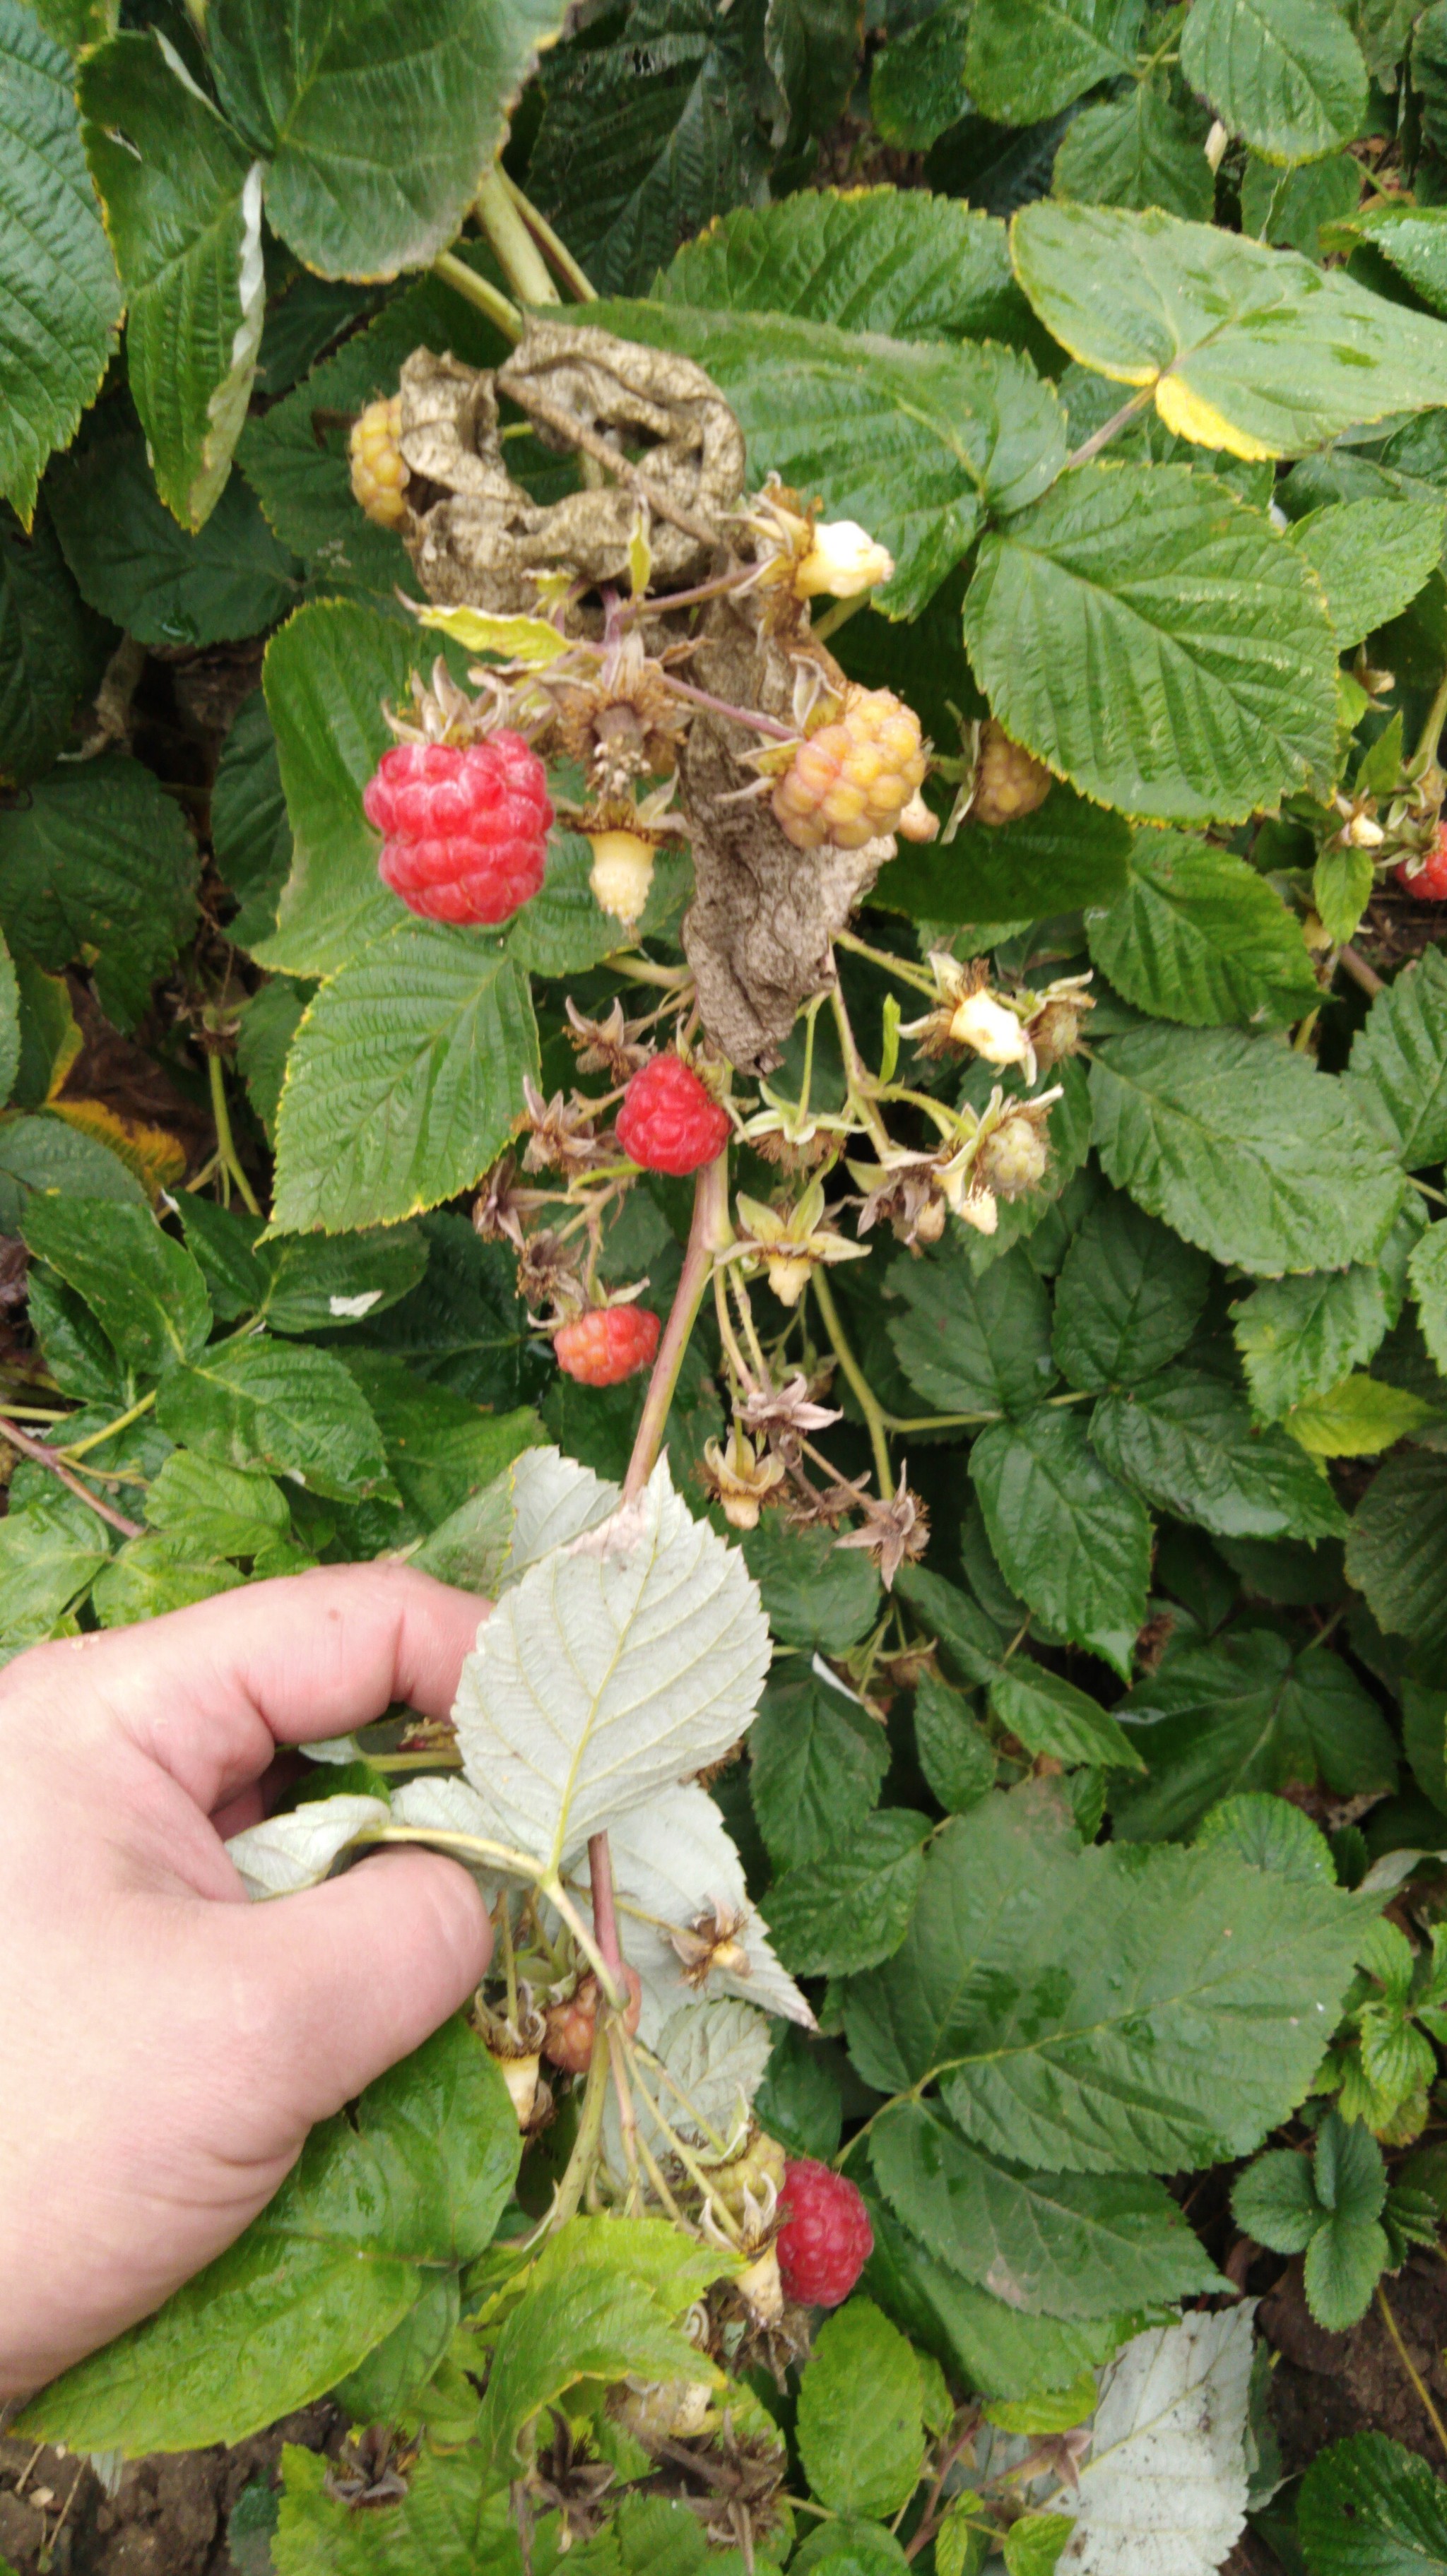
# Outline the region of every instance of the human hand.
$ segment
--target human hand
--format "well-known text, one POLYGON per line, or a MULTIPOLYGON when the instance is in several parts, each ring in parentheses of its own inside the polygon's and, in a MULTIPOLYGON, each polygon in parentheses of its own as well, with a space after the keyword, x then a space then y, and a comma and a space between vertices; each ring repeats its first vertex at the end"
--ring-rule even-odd
POLYGON ((261 1814, 258 1783, 278 1746, 339 1735, 403 1698, 429 1715, 446 1714, 481 1615, 478 1600, 402 1567, 353 1566, 264 1582, 133 1628, 50 1643, 19 1656, 0 1676, 0 1927, 5 2034, 0 2062, 0 2399, 35 2387, 148 2312, 236 2237, 276 2191, 310 2129, 418 2044, 472 1993, 490 1957, 491 1931, 479 1889, 457 1862, 417 1850, 380 1854, 320 1888, 250 1906, 221 1839, 261 1814))

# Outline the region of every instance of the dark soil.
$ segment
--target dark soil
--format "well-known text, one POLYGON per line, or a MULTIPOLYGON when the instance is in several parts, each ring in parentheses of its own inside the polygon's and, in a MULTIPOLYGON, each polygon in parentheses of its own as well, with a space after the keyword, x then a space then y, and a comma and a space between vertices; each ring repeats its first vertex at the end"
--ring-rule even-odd
MULTIPOLYGON (((1440 2476, 1444 2465, 1442 2446, 1375 2302, 1357 2327, 1344 2334, 1328 2334, 1309 2317, 1302 2288, 1300 2260, 1295 2260, 1261 2304, 1259 2325, 1279 2356, 1273 2375, 1271 2403, 1287 2476, 1303 2471, 1322 2448, 1360 2430, 1375 2429, 1422 2455, 1440 2476)), ((1402 2271, 1382 2284, 1407 2355, 1441 2415, 1447 2420, 1447 2266, 1439 2255, 1416 2251, 1402 2271)))
POLYGON ((284 2442, 329 2451, 340 2443, 345 2427, 335 2408, 324 2402, 289 2418, 243 2445, 125 2462, 113 2495, 92 2468, 71 2454, 11 2437, 0 2439, 0 2561, 8 2560, 18 2576, 265 2576, 271 2562, 265 2543, 265 2491, 274 2481, 284 2442), (227 2541, 228 2524, 240 2498, 250 2489, 249 2503, 262 2509, 238 2514, 234 2551, 227 2541), (249 2541, 240 2535, 244 2523, 252 2526, 249 2541))

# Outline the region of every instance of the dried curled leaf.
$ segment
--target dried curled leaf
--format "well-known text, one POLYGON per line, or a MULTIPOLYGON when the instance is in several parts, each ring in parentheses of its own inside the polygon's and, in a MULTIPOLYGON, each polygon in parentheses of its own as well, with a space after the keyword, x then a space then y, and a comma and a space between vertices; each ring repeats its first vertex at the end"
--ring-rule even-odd
POLYGON ((715 547, 714 527, 742 495, 745 459, 742 433, 722 395, 694 362, 568 324, 532 324, 512 359, 494 376, 418 349, 402 368, 402 449, 410 477, 407 541, 418 576, 433 601, 485 606, 494 616, 521 613, 537 605, 533 572, 563 570, 589 581, 628 581, 642 496, 649 508, 654 580, 683 581, 705 571, 715 547), (544 443, 564 453, 576 448, 618 468, 600 487, 539 504, 507 472, 499 437, 498 394, 532 416, 544 443))

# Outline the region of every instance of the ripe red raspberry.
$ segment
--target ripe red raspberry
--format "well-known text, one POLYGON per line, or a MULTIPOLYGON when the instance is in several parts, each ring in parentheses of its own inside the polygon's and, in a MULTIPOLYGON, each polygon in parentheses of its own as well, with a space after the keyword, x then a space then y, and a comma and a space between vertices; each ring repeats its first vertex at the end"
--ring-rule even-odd
POLYGON ((657 1313, 632 1305, 593 1308, 561 1327, 554 1337, 555 1356, 564 1372, 585 1385, 597 1387, 615 1384, 653 1362, 662 1327, 657 1313))
POLYGON ((1447 898, 1447 822, 1441 822, 1422 864, 1414 875, 1405 861, 1395 869, 1396 880, 1407 892, 1423 900, 1441 901, 1447 898))
POLYGON ((693 1071, 675 1054, 662 1052, 632 1075, 617 1121, 618 1141, 627 1155, 643 1168, 682 1177, 715 1159, 731 1133, 728 1117, 693 1071))
POLYGON ((927 764, 917 715, 889 692, 855 690, 839 718, 821 726, 801 743, 774 791, 771 808, 786 837, 802 850, 828 843, 850 850, 893 830, 923 781, 927 764))
POLYGON ((779 2199, 785 2220, 776 2241, 782 2284, 787 2297, 801 2304, 836 2307, 850 2294, 873 2248, 873 2236, 865 2205, 855 2185, 817 2160, 805 2158, 788 2162, 779 2199))
MULTIPOLYGON (((596 1975, 585 1975, 570 1998, 548 2008, 542 2054, 559 2069, 576 2074, 585 2072, 590 2062, 601 1994, 596 1975)), ((623 1975, 630 1999, 622 2024, 629 2037, 637 2033, 641 2010, 641 1982, 636 1970, 624 1965, 623 1975)))
POLYGON ((367 818, 385 834, 378 869, 384 881, 414 913, 453 924, 492 924, 506 919, 539 890, 545 870, 547 833, 554 819, 542 761, 518 733, 503 729, 467 748, 431 743, 399 743, 385 753, 362 798, 367 818))

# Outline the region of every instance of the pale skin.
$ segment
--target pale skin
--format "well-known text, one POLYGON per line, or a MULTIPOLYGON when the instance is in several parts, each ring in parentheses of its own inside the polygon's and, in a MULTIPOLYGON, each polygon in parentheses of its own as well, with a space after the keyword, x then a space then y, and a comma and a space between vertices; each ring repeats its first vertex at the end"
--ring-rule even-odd
POLYGON ((314 2123, 334 2113, 469 1999, 490 1958, 491 1930, 478 1888, 458 1863, 417 1849, 377 1855, 315 1890, 250 1906, 223 1840, 262 1813, 261 1781, 278 1748, 345 1733, 401 1699, 429 1715, 445 1715, 483 1610, 479 1600, 400 1567, 358 1565, 266 1582, 131 1629, 47 1644, 18 1657, 0 1676, 0 2400, 35 2388, 148 2312, 232 2241, 275 2193, 314 2123))

